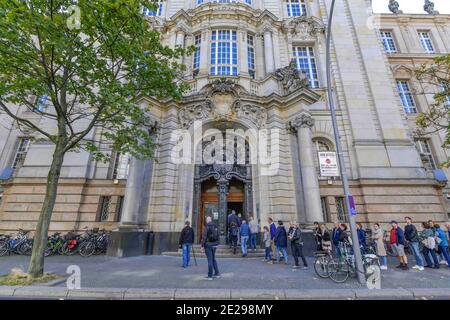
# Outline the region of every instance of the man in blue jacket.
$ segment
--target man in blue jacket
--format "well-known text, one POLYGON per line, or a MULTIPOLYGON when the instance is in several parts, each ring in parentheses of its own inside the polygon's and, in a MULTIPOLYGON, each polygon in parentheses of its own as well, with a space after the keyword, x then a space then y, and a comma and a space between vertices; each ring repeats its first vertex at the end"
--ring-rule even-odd
POLYGON ((340 256, 339 243, 340 236, 342 232, 340 225, 337 221, 336 223, 335 221, 334 226, 332 233, 332 240, 337 257, 338 256, 340 256))
POLYGON ((274 240, 276 232, 276 228, 275 223, 274 223, 272 218, 270 217, 269 216, 268 221, 270 228, 271 247, 272 249, 272 258, 274 259, 276 255, 276 250, 274 242, 274 240))
POLYGON ((249 226, 246 221, 247 220, 242 220, 242 223, 240 229, 241 246, 242 250, 242 256, 245 257, 247 256, 247 244, 250 234, 250 230, 249 226))

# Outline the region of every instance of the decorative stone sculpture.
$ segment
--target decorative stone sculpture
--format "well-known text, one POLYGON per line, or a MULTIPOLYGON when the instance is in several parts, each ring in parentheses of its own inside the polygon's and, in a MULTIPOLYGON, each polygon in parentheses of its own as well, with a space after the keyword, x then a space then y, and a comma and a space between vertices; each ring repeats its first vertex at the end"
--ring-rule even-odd
POLYGON ((233 89, 235 85, 234 81, 230 79, 225 78, 221 78, 214 81, 213 81, 212 85, 212 89, 214 92, 227 93, 232 92, 233 89))
POLYGON ((288 22, 287 28, 291 30, 294 36, 302 40, 313 40, 317 39, 317 35, 325 30, 325 28, 312 18, 303 16, 294 18, 288 22))
POLYGON ((280 69, 276 70, 274 74, 277 79, 282 83, 283 87, 287 92, 289 94, 296 90, 309 87, 309 81, 306 74, 302 71, 297 69, 296 63, 293 59, 288 66, 280 69))
POLYGON ((311 128, 313 127, 315 122, 311 115, 307 113, 301 113, 301 114, 297 116, 290 121, 288 122, 287 129, 292 132, 296 133, 299 129, 300 128, 311 128))
POLYGON ((398 2, 394 0, 390 0, 389 2, 389 6, 388 7, 391 12, 395 14, 401 14, 404 13, 400 10, 399 9, 399 4, 398 2))
POLYGON ((249 120, 255 124, 258 129, 265 126, 267 119, 267 113, 265 108, 261 106, 249 104, 242 104, 237 101, 233 107, 233 112, 236 114, 237 118, 240 118, 249 120))
POLYGON ((439 12, 435 10, 434 9, 435 4, 431 1, 429 0, 425 0, 424 9, 424 11, 428 13, 428 14, 435 15, 439 14, 439 12))
POLYGON ((200 120, 208 118, 212 111, 212 104, 210 100, 206 100, 203 104, 199 105, 189 106, 185 107, 179 111, 178 116, 181 127, 185 128, 189 128, 192 123, 196 120, 200 120))

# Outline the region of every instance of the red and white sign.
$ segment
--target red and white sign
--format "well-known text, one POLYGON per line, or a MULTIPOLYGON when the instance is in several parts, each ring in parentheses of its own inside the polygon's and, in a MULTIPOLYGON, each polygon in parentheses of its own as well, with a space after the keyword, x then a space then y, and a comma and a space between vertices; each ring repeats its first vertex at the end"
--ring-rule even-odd
POLYGON ((321 176, 324 177, 336 177, 340 176, 339 169, 336 152, 332 152, 329 151, 325 152, 318 152, 320 171, 321 176))

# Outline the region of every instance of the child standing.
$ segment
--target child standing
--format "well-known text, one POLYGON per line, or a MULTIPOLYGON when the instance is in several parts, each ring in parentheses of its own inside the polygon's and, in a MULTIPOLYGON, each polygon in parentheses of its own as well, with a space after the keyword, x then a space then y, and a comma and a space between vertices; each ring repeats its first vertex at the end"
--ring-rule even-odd
POLYGON ((272 260, 272 256, 271 239, 269 227, 265 226, 264 225, 264 230, 263 239, 265 250, 265 257, 264 261, 270 261, 272 260))

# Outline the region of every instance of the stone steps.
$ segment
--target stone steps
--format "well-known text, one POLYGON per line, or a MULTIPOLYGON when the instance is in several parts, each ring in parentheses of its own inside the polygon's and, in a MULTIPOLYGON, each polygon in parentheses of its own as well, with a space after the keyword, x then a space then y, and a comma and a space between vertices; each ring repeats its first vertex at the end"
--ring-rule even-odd
MULTIPOLYGON (((232 251, 228 245, 219 245, 216 250, 216 258, 242 258, 242 253, 239 245, 237 248, 235 256, 232 251)), ((264 258, 265 254, 265 249, 256 249, 256 251, 248 250, 248 254, 247 257, 252 258, 264 258)), ((201 251, 201 245, 195 245, 193 246, 196 257, 204 258, 206 256, 201 251)), ((175 252, 164 252, 161 254, 167 256, 182 257, 182 250, 180 249, 175 252)), ((192 250, 191 252, 191 259, 192 257, 192 250)))

